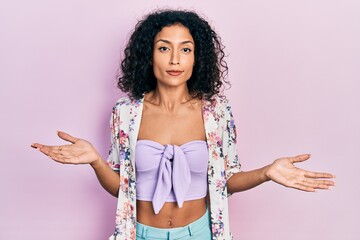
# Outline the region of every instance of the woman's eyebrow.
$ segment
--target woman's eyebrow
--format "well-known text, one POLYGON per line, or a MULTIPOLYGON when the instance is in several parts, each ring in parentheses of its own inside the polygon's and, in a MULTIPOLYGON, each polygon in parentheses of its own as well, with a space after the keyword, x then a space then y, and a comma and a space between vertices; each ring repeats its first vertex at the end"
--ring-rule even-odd
MULTIPOLYGON (((154 43, 163 42, 169 44, 171 44, 171 41, 164 39, 160 39, 158 40, 154 43)), ((195 44, 191 41, 189 40, 187 40, 185 41, 180 42, 181 44, 185 44, 189 43, 193 45, 195 44)))

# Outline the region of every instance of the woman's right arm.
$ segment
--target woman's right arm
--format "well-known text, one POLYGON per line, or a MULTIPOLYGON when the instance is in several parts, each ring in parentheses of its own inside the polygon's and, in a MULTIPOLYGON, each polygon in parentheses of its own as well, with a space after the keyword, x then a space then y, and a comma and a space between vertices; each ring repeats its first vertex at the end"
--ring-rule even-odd
POLYGON ((95 162, 91 164, 90 164, 94 170, 97 177, 100 183, 105 190, 115 197, 118 197, 119 186, 120 184, 120 179, 119 174, 114 171, 110 168, 108 164, 100 158, 100 159, 95 162))
POLYGON ((37 143, 31 144, 32 147, 37 149, 44 154, 55 161, 65 164, 90 164, 94 170, 99 181, 103 188, 112 195, 116 197, 118 196, 119 187, 120 181, 119 174, 112 170, 105 161, 103 161, 100 155, 92 145, 91 143, 87 141, 82 139, 76 138, 66 133, 62 132, 58 132, 58 136, 62 139, 71 143, 71 144, 59 146, 50 146, 44 145, 37 143))

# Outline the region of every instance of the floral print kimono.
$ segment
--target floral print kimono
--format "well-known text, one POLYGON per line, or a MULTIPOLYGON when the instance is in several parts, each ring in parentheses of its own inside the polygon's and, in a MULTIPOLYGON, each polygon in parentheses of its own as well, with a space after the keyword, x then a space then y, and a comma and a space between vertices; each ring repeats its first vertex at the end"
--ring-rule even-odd
MULTIPOLYGON (((202 110, 209 153, 208 170, 208 175, 209 207, 211 215, 211 225, 213 240, 227 240, 232 239, 229 229, 228 202, 227 181, 233 174, 240 171, 240 165, 238 158, 236 147, 236 131, 230 105, 224 96, 214 95, 212 101, 203 100, 202 105, 202 110)), ((136 240, 136 219, 135 150, 141 118, 144 98, 132 100, 128 97, 123 97, 117 101, 113 109, 112 116, 110 121, 111 131, 111 148, 107 162, 111 168, 119 173, 120 177, 120 184, 116 217, 116 227, 115 232, 108 240, 136 240)))

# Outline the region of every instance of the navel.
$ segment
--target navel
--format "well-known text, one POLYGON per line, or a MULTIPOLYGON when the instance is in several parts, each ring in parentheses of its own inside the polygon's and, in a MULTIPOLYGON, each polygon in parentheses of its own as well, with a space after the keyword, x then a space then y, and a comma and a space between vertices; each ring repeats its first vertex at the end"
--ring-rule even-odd
POLYGON ((172 222, 171 217, 168 221, 168 226, 171 227, 172 226, 172 222))

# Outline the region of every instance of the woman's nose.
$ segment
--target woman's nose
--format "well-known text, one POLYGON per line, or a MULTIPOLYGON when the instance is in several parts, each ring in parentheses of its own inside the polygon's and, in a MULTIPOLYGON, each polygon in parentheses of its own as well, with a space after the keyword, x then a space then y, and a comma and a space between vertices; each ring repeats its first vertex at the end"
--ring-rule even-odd
POLYGON ((170 60, 170 64, 173 65, 178 65, 180 63, 179 60, 179 54, 174 51, 175 52, 172 52, 170 60))

